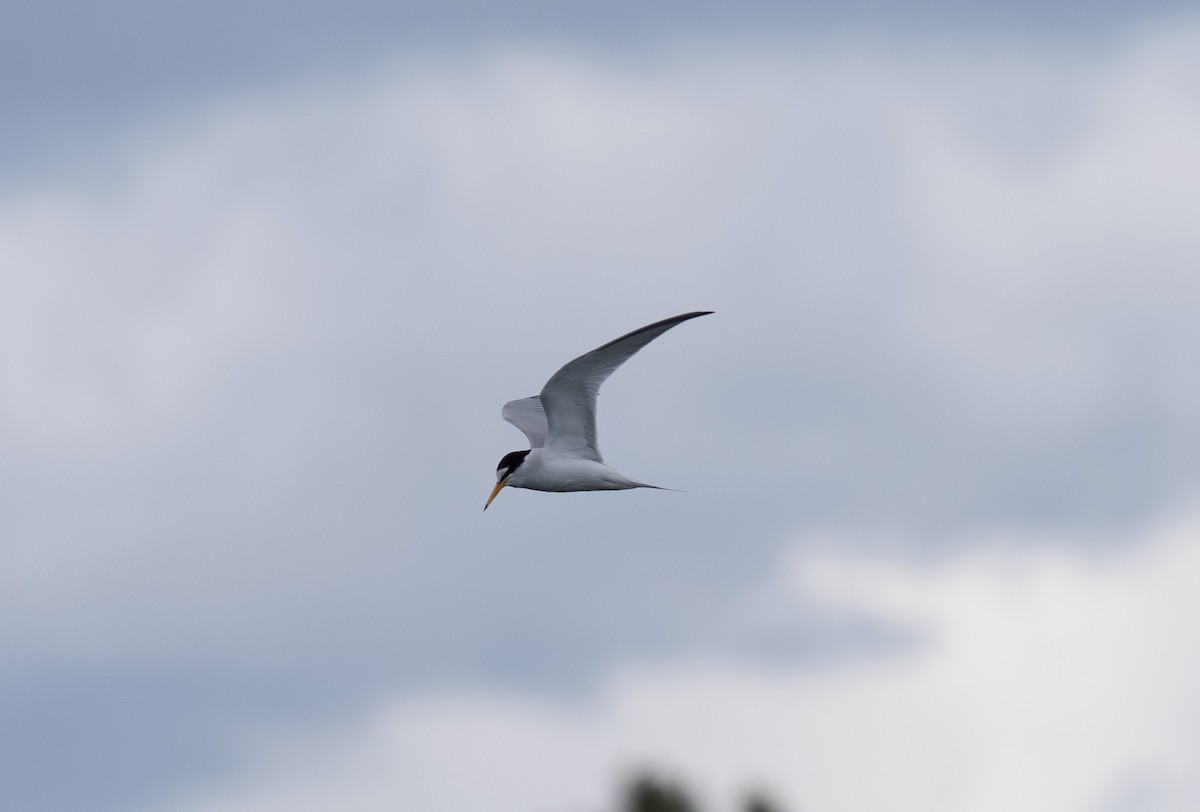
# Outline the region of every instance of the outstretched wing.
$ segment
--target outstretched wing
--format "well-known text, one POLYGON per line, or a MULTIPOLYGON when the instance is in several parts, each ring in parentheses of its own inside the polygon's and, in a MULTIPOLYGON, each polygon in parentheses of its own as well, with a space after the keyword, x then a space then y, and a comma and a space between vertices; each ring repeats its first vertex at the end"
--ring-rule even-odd
POLYGON ((600 386, 617 368, 647 344, 673 327, 687 320, 708 314, 713 311, 697 311, 666 319, 633 331, 571 361, 552 376, 542 390, 540 397, 547 428, 545 443, 547 448, 556 452, 602 462, 596 439, 596 401, 600 386))
POLYGON ((507 402, 502 409, 502 415, 503 419, 515 426, 525 434, 529 441, 531 448, 539 448, 545 444, 547 433, 547 420, 539 395, 507 402))

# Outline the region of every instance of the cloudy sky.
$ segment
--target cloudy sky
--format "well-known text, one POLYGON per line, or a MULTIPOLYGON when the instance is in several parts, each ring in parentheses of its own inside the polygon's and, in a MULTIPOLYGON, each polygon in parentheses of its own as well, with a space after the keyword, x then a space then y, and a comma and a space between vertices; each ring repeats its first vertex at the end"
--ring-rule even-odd
POLYGON ((727 812, 753 786, 804 812, 1179 812, 1200 808, 1200 374, 1200 7, 1185 3, 843 3, 313 2, 285 15, 268 3, 10 3, 1 32, 0 252, 0 808, 22 812, 606 812, 628 770, 653 767, 688 783, 714 812, 727 812), (605 384, 600 416, 602 450, 618 471, 679 490, 557 495, 507 490, 482 514, 498 458, 525 443, 498 415, 504 401, 533 394, 561 363, 639 325, 698 308, 717 311, 659 339, 605 384))

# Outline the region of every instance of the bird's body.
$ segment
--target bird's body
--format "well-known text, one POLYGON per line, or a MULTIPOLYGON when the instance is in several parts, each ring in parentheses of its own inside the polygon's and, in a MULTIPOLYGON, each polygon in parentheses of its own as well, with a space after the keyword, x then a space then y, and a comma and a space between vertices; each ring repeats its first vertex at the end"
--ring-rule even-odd
POLYGON ((531 449, 521 465, 508 477, 507 486, 550 492, 567 492, 601 490, 621 490, 642 487, 656 487, 628 479, 604 463, 580 457, 547 454, 543 448, 531 449))
POLYGON ((521 430, 529 440, 531 449, 506 454, 497 468, 497 482, 485 505, 485 509, 504 486, 552 492, 654 488, 658 487, 627 478, 603 462, 596 439, 596 400, 600 386, 612 372, 648 343, 678 324, 712 311, 697 311, 657 322, 622 336, 564 365, 546 384, 539 395, 507 403, 502 410, 503 418, 521 430))

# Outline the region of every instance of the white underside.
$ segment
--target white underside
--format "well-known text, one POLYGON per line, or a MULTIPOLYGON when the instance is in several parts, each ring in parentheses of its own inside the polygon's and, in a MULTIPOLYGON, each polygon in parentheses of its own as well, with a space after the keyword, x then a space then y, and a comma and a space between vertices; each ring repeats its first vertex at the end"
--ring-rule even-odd
POLYGON ((547 453, 544 448, 534 448, 518 468, 509 477, 506 486, 552 492, 561 492, 629 489, 643 487, 658 487, 628 479, 604 463, 585 458, 547 453))

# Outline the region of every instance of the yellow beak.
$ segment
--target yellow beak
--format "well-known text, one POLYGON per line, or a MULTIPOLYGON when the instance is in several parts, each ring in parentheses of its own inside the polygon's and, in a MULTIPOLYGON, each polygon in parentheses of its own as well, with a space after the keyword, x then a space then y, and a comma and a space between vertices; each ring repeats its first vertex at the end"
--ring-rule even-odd
POLYGON ((497 482, 485 504, 484 511, 489 506, 496 496, 505 485, 507 481, 504 480, 497 482))

